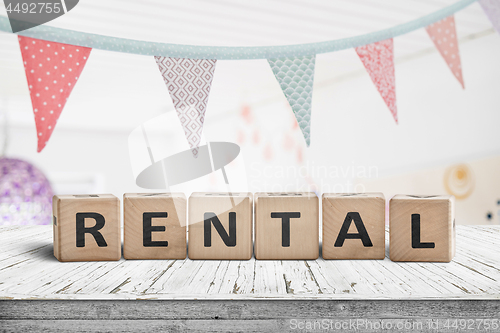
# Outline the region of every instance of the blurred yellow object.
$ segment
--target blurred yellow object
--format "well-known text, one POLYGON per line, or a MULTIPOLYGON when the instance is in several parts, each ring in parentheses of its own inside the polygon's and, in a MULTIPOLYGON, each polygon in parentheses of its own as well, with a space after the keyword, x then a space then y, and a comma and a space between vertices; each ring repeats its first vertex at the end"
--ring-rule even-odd
POLYGON ((475 178, 473 173, 471 169, 468 165, 464 164, 460 164, 449 167, 445 172, 444 177, 444 186, 448 194, 454 195, 457 200, 461 200, 466 198, 470 196, 474 189, 475 185, 475 178))

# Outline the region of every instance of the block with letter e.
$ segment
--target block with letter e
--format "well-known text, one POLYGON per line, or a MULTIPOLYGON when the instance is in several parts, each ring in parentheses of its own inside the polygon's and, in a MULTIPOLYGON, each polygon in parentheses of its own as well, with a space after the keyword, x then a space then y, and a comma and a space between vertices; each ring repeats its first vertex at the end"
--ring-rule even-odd
POLYGON ((390 201, 390 260, 395 261, 443 262, 450 262, 453 258, 455 254, 455 231, 454 208, 454 197, 445 195, 396 195, 390 201))
POLYGON ((329 193, 324 193, 322 198, 323 224, 322 255, 324 259, 384 259, 385 255, 385 199, 383 193, 355 193, 351 194, 341 193, 337 194, 329 193))
POLYGON ((121 232, 120 203, 118 198, 110 194, 89 195, 57 195, 53 197, 53 211, 54 255, 60 262, 77 261, 115 261, 121 259, 121 232))
POLYGON ((127 193, 123 195, 124 215, 124 245, 123 247, 125 259, 186 259, 186 199, 184 193, 127 193))
POLYGON ((189 199, 189 226, 188 230, 189 240, 189 244, 188 255, 190 259, 231 260, 248 260, 252 258, 253 225, 252 221, 253 217, 253 194, 244 192, 246 193, 193 193, 189 199))
POLYGON ((319 200, 315 193, 304 192, 300 193, 284 192, 286 193, 255 193, 255 259, 262 259, 281 260, 279 259, 310 260, 318 259, 319 254, 319 200))

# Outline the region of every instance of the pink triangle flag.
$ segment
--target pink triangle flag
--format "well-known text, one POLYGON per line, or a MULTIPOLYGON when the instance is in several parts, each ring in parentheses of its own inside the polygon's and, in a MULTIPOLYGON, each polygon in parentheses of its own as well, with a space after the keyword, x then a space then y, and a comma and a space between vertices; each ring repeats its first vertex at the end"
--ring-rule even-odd
POLYGON ((380 41, 375 43, 362 46, 355 49, 371 78, 389 109, 397 124, 398 122, 395 87, 395 73, 393 55, 393 39, 386 39, 388 40, 380 41))
POLYGON ((464 83, 462 74, 460 57, 459 52, 455 26, 454 16, 453 15, 430 25, 425 28, 427 32, 445 61, 452 73, 464 88, 464 83))
POLYGON ((200 143, 208 100, 212 81, 217 60, 173 58, 154 56, 171 97, 178 116, 183 127, 186 138, 195 158, 198 154, 198 147, 200 143))
POLYGON ((478 2, 482 7, 487 16, 498 33, 500 33, 500 1, 498 0, 479 0, 478 2))
POLYGON ((22 56, 30 93, 34 114, 36 126, 38 142, 37 152, 41 152, 50 138, 59 117, 71 92, 77 81, 84 67, 92 49, 84 47, 76 46, 20 36, 18 36, 22 56))

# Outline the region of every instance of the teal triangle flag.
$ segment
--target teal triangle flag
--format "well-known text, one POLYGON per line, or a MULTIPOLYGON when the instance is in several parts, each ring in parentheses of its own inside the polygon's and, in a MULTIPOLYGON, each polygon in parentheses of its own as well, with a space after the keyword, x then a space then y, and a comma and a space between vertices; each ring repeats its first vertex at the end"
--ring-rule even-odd
POLYGON ((312 100, 313 87, 315 63, 315 55, 310 56, 277 58, 268 60, 272 70, 291 107, 308 146, 310 145, 311 104, 312 100))

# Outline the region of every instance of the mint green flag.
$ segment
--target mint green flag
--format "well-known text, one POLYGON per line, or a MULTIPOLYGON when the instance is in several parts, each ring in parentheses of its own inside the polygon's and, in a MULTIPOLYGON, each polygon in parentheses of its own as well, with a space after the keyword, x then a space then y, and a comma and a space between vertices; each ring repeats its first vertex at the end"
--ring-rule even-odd
POLYGON ((310 136, 311 108, 315 63, 315 55, 310 56, 277 58, 268 60, 272 70, 282 89, 295 115, 297 121, 305 139, 307 146, 310 146, 310 136))

